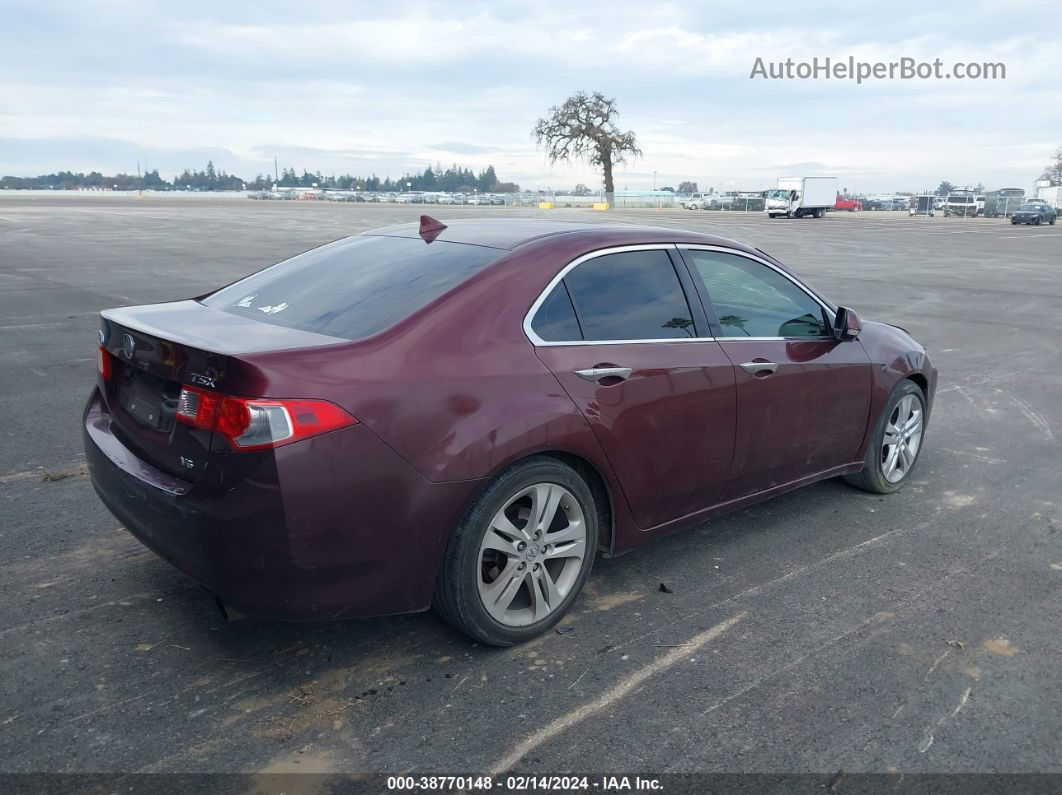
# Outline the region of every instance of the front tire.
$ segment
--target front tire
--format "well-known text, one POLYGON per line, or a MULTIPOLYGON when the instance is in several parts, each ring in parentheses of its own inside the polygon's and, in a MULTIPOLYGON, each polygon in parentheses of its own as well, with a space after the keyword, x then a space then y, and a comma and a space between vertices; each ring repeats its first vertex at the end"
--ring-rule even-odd
POLYGON ((844 477, 849 484, 866 491, 882 494, 892 493, 900 489, 909 478, 921 452, 924 436, 926 413, 926 400, 921 388, 911 380, 905 380, 896 387, 885 406, 874 428, 864 461, 864 467, 861 472, 844 477))
POLYGON ((597 546, 599 513, 590 487, 575 470, 549 456, 536 456, 517 463, 500 473, 469 507, 450 540, 436 585, 433 607, 448 623, 482 643, 504 647, 522 643, 549 630, 562 619, 590 575, 597 546))

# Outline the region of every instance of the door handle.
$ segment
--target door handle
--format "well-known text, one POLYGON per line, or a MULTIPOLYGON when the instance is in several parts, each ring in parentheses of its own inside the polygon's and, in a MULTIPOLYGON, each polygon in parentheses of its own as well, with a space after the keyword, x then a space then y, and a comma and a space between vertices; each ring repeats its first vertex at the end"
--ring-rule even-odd
POLYGON ((598 367, 574 371, 576 375, 587 381, 596 382, 606 378, 617 378, 621 380, 627 380, 632 373, 632 369, 623 367, 598 367))
POLYGON ((741 364, 741 368, 750 374, 755 375, 762 372, 772 374, 776 372, 778 365, 777 363, 762 361, 754 361, 741 364))

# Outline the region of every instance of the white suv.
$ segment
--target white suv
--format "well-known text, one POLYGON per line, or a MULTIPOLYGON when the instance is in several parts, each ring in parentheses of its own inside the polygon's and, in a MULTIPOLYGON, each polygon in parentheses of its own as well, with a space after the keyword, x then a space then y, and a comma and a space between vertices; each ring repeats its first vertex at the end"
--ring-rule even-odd
POLYGON ((713 203, 714 199, 707 194, 701 193, 694 193, 682 202, 682 206, 687 209, 693 210, 702 209, 706 209, 713 203))

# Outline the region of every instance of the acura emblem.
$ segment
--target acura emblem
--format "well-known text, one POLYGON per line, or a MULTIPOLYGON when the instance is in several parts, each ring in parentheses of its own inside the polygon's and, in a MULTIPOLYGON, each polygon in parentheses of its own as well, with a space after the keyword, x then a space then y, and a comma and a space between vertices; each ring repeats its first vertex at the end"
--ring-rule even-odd
POLYGON ((123 335, 123 347, 122 349, 127 359, 132 359, 135 353, 135 343, 134 338, 129 334, 127 333, 123 335))

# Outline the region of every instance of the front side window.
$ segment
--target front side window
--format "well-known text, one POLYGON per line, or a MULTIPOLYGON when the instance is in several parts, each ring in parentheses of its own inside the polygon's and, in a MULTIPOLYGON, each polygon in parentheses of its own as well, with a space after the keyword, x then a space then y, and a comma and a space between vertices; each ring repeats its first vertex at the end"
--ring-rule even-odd
POLYGON ((691 312, 668 253, 657 249, 608 254, 590 259, 575 267, 564 279, 581 324, 584 339, 588 341, 610 341, 688 338, 696 336, 691 312))
POLYGON ((803 290, 775 270, 748 258, 716 251, 688 250, 683 254, 693 265, 697 276, 702 279, 721 326, 723 337, 829 337, 827 318, 821 305, 803 290))

